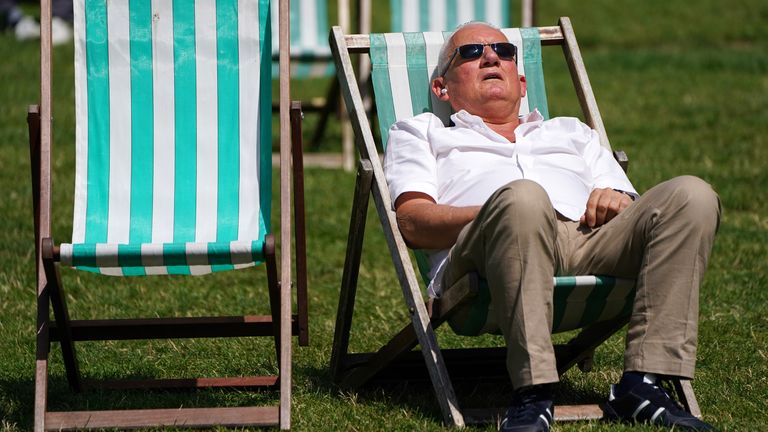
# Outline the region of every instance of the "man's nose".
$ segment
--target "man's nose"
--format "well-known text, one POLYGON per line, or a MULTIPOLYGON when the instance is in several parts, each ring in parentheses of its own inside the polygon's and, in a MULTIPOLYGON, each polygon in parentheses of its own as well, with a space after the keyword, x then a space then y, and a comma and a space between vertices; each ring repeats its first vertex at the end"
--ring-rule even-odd
POLYGON ((490 45, 482 47, 484 48, 482 58, 482 64, 487 66, 488 65, 500 64, 500 59, 498 55, 492 48, 490 45))

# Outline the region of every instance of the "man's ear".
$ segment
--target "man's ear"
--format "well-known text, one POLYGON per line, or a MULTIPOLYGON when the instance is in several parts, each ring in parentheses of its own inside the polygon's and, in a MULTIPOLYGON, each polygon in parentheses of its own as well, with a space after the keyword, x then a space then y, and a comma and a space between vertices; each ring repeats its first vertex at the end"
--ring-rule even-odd
POLYGON ((519 76, 521 92, 521 97, 525 97, 526 96, 527 88, 527 84, 525 76, 521 75, 519 76))
POLYGON ((447 92, 442 90, 448 90, 445 84, 444 77, 437 77, 432 82, 431 89, 433 93, 439 100, 444 101, 449 101, 449 96, 447 92))

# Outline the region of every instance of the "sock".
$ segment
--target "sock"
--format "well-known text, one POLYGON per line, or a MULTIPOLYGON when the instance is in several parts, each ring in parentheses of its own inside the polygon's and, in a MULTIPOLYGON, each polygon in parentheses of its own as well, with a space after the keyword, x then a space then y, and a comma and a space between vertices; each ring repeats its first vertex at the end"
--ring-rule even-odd
POLYGON ((551 401, 553 397, 552 394, 553 389, 551 384, 543 384, 528 386, 515 390, 516 398, 519 402, 546 401, 551 401))
POLYGON ((618 384, 615 388, 615 396, 620 397, 626 394, 630 391, 637 385, 641 383, 656 384, 657 378, 656 374, 632 371, 624 372, 618 384))

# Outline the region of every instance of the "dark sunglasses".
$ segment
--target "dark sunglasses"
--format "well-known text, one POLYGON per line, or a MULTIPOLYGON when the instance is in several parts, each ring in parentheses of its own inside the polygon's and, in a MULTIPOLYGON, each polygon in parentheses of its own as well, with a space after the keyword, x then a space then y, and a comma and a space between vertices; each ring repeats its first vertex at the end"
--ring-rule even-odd
POLYGON ((462 59, 471 60, 476 59, 481 57, 485 46, 490 46, 493 51, 503 60, 512 60, 517 62, 517 48, 514 44, 507 42, 497 42, 495 43, 479 43, 460 45, 453 53, 440 77, 444 76, 457 54, 461 56, 462 59))

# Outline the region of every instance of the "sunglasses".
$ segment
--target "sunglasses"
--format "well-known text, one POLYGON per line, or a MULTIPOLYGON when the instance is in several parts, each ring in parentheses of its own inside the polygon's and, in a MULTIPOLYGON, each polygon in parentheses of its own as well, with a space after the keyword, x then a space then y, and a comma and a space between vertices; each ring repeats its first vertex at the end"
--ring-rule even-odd
POLYGON ((453 53, 440 77, 444 76, 457 54, 461 56, 462 59, 469 60, 473 60, 481 57, 485 46, 490 46, 493 51, 503 60, 512 60, 517 62, 517 48, 514 44, 507 42, 497 42, 495 43, 479 43, 460 45, 453 53))

